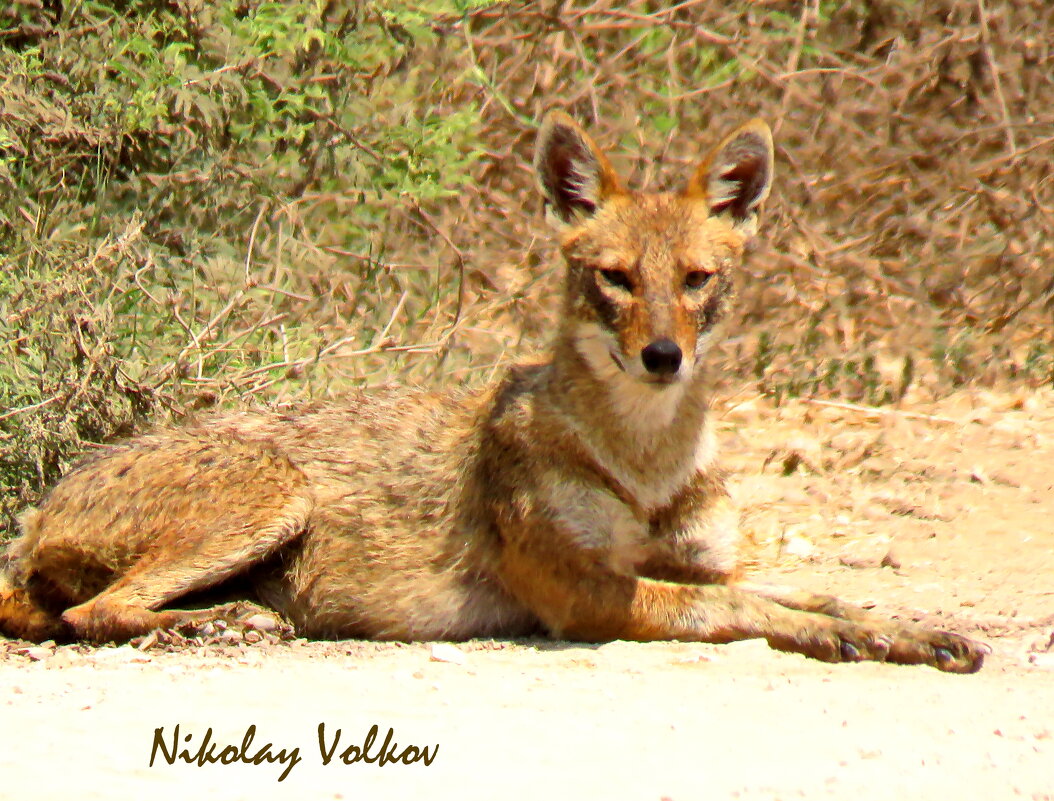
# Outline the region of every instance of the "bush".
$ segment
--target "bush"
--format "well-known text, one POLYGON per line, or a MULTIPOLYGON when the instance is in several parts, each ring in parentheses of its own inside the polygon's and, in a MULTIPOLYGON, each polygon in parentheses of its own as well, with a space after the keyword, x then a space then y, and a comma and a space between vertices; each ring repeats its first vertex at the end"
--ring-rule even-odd
POLYGON ((381 263, 386 231, 407 224, 405 216, 459 190, 477 156, 478 111, 471 103, 440 112, 450 88, 416 53, 440 45, 434 24, 442 15, 464 11, 454 3, 433 2, 425 12, 399 2, 360 4, 171 0, 94 0, 55 6, 22 0, 6 11, 0 50, 0 254, 0 332, 7 351, 0 373, 0 507, 10 527, 14 509, 35 498, 85 445, 129 432, 160 405, 176 412, 234 395, 317 391, 311 380, 286 388, 324 353, 369 349, 378 333, 387 329, 393 299, 404 295, 407 325, 424 316, 441 286, 423 270, 393 271, 381 263))

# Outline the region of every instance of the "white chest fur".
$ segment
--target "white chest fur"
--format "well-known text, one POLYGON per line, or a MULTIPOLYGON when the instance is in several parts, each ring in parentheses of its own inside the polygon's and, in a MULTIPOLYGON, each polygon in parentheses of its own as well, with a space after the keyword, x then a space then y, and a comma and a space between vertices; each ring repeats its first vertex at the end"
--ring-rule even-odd
POLYGON ((547 482, 544 493, 548 516, 575 547, 594 554, 596 558, 616 572, 629 575, 647 556, 648 523, 635 516, 631 508, 606 488, 586 486, 580 483, 561 480, 560 476, 553 475, 547 482))

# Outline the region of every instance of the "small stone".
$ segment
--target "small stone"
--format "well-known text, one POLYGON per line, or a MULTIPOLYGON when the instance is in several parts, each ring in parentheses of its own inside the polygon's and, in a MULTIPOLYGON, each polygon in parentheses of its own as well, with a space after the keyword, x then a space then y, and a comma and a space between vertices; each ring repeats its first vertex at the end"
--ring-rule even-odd
POLYGON ((436 643, 431 646, 430 655, 431 661, 463 665, 467 662, 467 655, 452 644, 446 643, 436 643))
POLYGON ((902 562, 892 545, 891 544, 881 562, 881 567, 888 567, 895 570, 902 568, 902 562))
POLYGON ((815 553, 816 549, 813 543, 803 534, 796 530, 796 527, 788 527, 783 536, 781 543, 781 549, 782 553, 804 560, 810 557, 815 553))
POLYGON ((279 628, 280 624, 273 616, 265 614, 255 614, 244 620, 244 625, 248 628, 263 632, 271 632, 275 631, 279 628))
POLYGON ((858 569, 886 567, 886 561, 891 552, 891 543, 888 537, 880 536, 856 541, 841 551, 839 555, 839 563, 845 566, 858 569))
POLYGON ((26 656, 34 661, 41 661, 47 659, 53 655, 52 649, 39 646, 20 649, 15 652, 26 656))

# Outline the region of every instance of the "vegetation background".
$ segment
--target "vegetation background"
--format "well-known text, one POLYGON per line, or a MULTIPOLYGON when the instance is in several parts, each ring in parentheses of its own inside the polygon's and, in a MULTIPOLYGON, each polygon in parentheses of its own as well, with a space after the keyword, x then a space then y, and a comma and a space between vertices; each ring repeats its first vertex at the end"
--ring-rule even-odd
POLYGON ((338 396, 350 386, 387 380, 484 382, 508 357, 543 346, 555 316, 559 269, 529 168, 535 126, 545 107, 562 107, 586 124, 633 184, 673 188, 725 129, 753 115, 768 118, 777 136, 778 178, 753 261, 741 280, 740 318, 711 364, 720 392, 837 397, 864 404, 903 403, 969 383, 1054 385, 1054 5, 1045 0, 936 0, 593 2, 490 3, 483 0, 302 0, 13 0, 0 9, 0 482, 0 520, 11 532, 15 514, 87 448, 155 420, 223 404, 338 396))

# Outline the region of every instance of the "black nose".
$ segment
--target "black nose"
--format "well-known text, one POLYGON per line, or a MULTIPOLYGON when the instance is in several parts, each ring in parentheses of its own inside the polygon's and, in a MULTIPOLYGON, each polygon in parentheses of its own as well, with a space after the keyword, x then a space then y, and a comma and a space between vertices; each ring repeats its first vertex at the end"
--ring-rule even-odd
POLYGON ((682 351, 676 343, 669 339, 664 338, 655 341, 643 348, 641 352, 642 361, 648 372, 659 375, 668 375, 675 374, 679 369, 682 359, 682 351))

